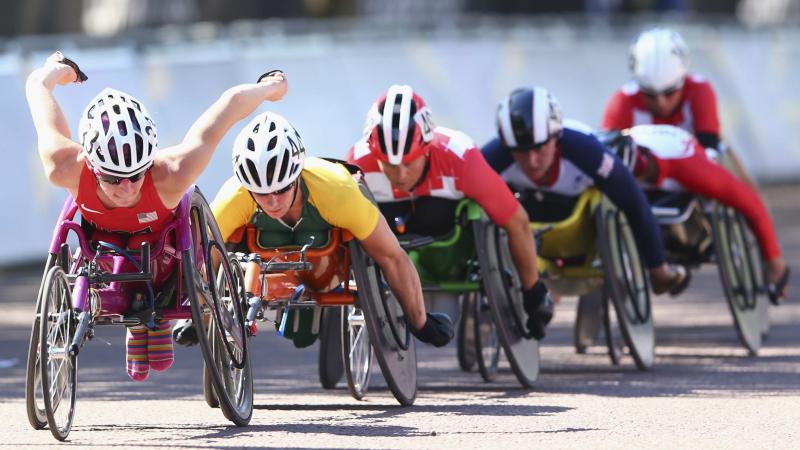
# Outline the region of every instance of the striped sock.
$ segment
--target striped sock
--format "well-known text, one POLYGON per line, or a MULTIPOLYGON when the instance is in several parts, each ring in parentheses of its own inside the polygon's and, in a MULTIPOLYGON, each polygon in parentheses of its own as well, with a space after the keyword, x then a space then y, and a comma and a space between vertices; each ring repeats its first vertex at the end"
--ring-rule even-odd
POLYGON ((151 368, 156 371, 165 371, 173 365, 174 359, 174 355, 171 331, 171 321, 165 321, 158 324, 158 331, 148 330, 147 355, 149 362, 151 368))
POLYGON ((149 376, 149 366, 147 352, 147 345, 148 339, 147 332, 147 328, 143 326, 132 326, 127 328, 126 352, 127 370, 128 376, 135 381, 144 381, 149 376))

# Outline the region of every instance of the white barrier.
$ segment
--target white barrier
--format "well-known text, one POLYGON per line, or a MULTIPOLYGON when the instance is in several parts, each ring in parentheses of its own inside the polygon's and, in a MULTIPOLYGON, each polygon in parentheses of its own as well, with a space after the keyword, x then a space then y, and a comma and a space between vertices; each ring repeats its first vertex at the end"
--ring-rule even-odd
MULTIPOLYGON (((286 116, 302 134, 307 148, 312 155, 340 157, 360 135, 364 116, 372 101, 391 83, 410 83, 426 100, 437 123, 466 131, 480 146, 494 135, 494 116, 497 100, 518 86, 536 84, 549 88, 560 100, 566 115, 597 126, 608 96, 627 79, 627 46, 638 29, 595 32, 557 27, 488 28, 467 36, 445 35, 414 39, 373 39, 369 36, 317 34, 293 37, 277 36, 198 43, 185 42, 146 47, 138 52, 126 46, 107 49, 63 50, 80 64, 90 78, 85 85, 58 88, 57 93, 74 132, 84 105, 103 87, 109 86, 132 93, 145 103, 157 122, 161 147, 177 143, 196 117, 227 88, 237 83, 254 81, 262 72, 276 67, 286 71, 291 90, 281 103, 264 105, 286 116)), ((724 134, 743 157, 748 168, 761 182, 793 181, 800 173, 800 95, 796 85, 800 71, 800 32, 791 29, 759 34, 737 29, 680 28, 691 48, 691 71, 706 75, 717 89, 724 134)), ((5 88, 0 91, 0 134, 6 143, 0 159, 4 220, 0 220, 0 265, 43 258, 65 191, 50 187, 43 175, 36 149, 36 139, 24 95, 24 81, 31 67, 40 64, 47 54, 10 54, 0 57, 0 80, 5 88)), ((229 147, 242 122, 225 139, 198 183, 210 199, 231 172, 229 147)))

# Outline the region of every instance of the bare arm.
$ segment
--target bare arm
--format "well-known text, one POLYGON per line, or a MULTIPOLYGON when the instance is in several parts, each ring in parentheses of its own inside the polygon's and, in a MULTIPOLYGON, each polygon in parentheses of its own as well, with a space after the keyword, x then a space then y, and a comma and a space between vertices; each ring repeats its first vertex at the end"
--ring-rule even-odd
POLYGON ((281 72, 266 78, 258 84, 242 84, 229 89, 198 118, 189 130, 181 143, 157 154, 153 169, 153 175, 156 187, 166 206, 170 207, 177 204, 185 191, 199 176, 205 168, 219 143, 232 126, 255 111, 265 100, 278 101, 286 94, 288 83, 281 72))
POLYGON ((375 260, 385 275, 391 289, 400 302, 412 326, 419 331, 427 321, 419 277, 414 266, 407 254, 400 246, 396 238, 392 233, 384 217, 380 214, 378 223, 374 231, 365 239, 360 241, 367 254, 375 260))
POLYGON ((76 81, 76 73, 71 67, 57 62, 63 56, 57 51, 48 58, 44 65, 34 70, 29 76, 26 83, 26 95, 38 139, 38 150, 46 176, 55 185, 77 191, 82 163, 80 157, 82 147, 71 139, 68 123, 54 95, 54 90, 57 85, 69 84, 76 81))
POLYGON ((528 215, 524 209, 520 206, 512 217, 502 228, 507 232, 512 259, 522 282, 523 288, 529 289, 535 284, 538 279, 537 262, 537 256, 533 234, 530 228, 528 215))

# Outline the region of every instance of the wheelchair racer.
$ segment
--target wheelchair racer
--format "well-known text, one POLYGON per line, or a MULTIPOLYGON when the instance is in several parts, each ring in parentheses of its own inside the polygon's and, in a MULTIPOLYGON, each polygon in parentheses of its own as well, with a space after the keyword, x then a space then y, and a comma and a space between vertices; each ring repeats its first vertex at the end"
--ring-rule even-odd
MULTIPOLYGON (((258 84, 243 84, 227 90, 196 120, 180 144, 158 151, 156 127, 152 117, 142 103, 126 93, 108 88, 104 89, 88 104, 81 117, 77 142, 71 138, 67 120, 54 95, 55 86, 82 82, 87 78, 73 62, 67 59, 59 52, 54 52, 43 65, 29 75, 26 85, 26 95, 38 138, 38 150, 46 176, 53 185, 65 188, 78 204, 83 223, 93 242, 106 241, 124 248, 137 248, 143 241, 152 242, 174 217, 174 212, 186 191, 206 167, 217 145, 231 126, 251 113, 265 100, 276 101, 283 97, 288 88, 283 74, 277 74, 258 84)), ((162 321, 154 331, 144 326, 128 326, 126 346, 127 373, 132 380, 142 381, 148 377, 150 368, 156 371, 168 370, 174 360, 169 321, 162 321)))
POLYGON ((382 214, 392 220, 400 216, 400 221, 395 223, 395 233, 407 232, 433 236, 443 235, 451 229, 455 220, 455 209, 459 199, 470 198, 480 205, 494 223, 507 231, 513 260, 522 282, 525 311, 529 315, 526 325, 533 338, 542 339, 545 335, 545 327, 552 318, 553 302, 544 284, 538 280, 535 245, 528 224, 528 217, 504 182, 487 164, 471 138, 461 132, 435 125, 423 99, 407 85, 393 85, 375 101, 368 113, 363 137, 346 153, 348 162, 358 165, 365 173, 366 181, 380 206, 382 214))
MULTIPOLYGON (((368 255, 380 265, 390 287, 402 306, 413 334, 422 341, 440 347, 446 345, 454 335, 451 319, 446 314, 426 312, 422 297, 420 280, 413 265, 374 204, 362 193, 357 182, 344 165, 313 157, 307 157, 300 135, 286 119, 274 112, 265 112, 256 116, 238 135, 233 148, 233 176, 222 187, 211 205, 224 241, 229 242, 235 231, 253 222, 270 242, 264 242, 266 247, 305 244, 310 236, 323 235, 325 240, 332 226, 348 230, 360 243, 368 255)), ((190 343, 193 339, 190 333, 178 333, 176 340, 190 343)))
MULTIPOLYGON (((498 136, 483 146, 482 152, 490 166, 524 199, 529 192, 548 194, 556 198, 576 198, 591 186, 595 186, 613 202, 625 214, 649 272, 653 292, 657 294, 669 293, 676 296, 688 285, 689 273, 683 266, 666 264, 659 227, 644 194, 625 165, 614 155, 584 126, 578 123, 563 124, 560 107, 555 97, 542 87, 516 89, 500 103, 497 113, 498 136)), ((532 218, 549 212, 540 210, 535 201, 522 201, 532 218)))
POLYGON ((668 125, 640 125, 623 131, 623 136, 630 136, 623 144, 629 146, 633 164, 632 171, 645 188, 653 188, 673 192, 688 191, 717 201, 742 213, 747 220, 757 239, 762 255, 766 262, 766 272, 770 299, 775 303, 785 297, 790 271, 782 256, 775 229, 767 209, 755 191, 719 164, 709 159, 703 146, 690 134, 683 129, 668 125))
POLYGON ((654 28, 642 32, 631 46, 629 60, 634 79, 624 85, 612 95, 606 106, 602 121, 602 128, 608 130, 621 130, 643 124, 667 124, 680 127, 693 134, 703 147, 716 149, 721 154, 727 154, 737 174, 754 189, 758 186, 745 169, 736 153, 722 142, 716 94, 709 80, 698 74, 688 72, 688 47, 678 32, 664 28, 654 28))

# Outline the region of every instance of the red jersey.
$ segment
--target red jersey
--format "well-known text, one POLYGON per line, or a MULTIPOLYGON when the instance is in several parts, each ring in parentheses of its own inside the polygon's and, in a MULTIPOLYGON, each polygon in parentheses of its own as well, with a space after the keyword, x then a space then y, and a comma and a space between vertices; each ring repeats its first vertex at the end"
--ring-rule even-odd
POLYGON ((174 211, 165 207, 156 189, 150 171, 146 173, 141 190, 141 198, 137 204, 128 208, 107 208, 101 201, 97 194, 97 180, 88 165, 84 165, 81 174, 76 202, 79 206, 82 218, 92 223, 100 230, 132 234, 137 233, 155 233, 163 229, 170 221, 174 220, 174 211))
POLYGON ((346 158, 348 162, 359 166, 365 174, 365 180, 378 203, 408 200, 428 196, 452 199, 470 198, 481 206, 495 224, 504 226, 516 212, 519 204, 513 194, 500 176, 487 164, 480 151, 465 133, 442 127, 435 127, 433 140, 425 146, 429 161, 427 171, 412 193, 393 188, 389 180, 380 169, 377 158, 370 152, 370 145, 377 146, 378 142, 370 142, 367 135, 354 145, 348 152, 346 158))
POLYGON ((645 124, 664 124, 677 126, 695 135, 702 133, 707 133, 719 136, 720 128, 715 92, 709 82, 702 76, 691 74, 685 78, 680 105, 671 117, 654 117, 652 113, 648 111, 645 105, 644 94, 640 91, 638 83, 634 82, 627 83, 611 97, 606 107, 602 122, 602 128, 609 130, 619 130, 645 124))

